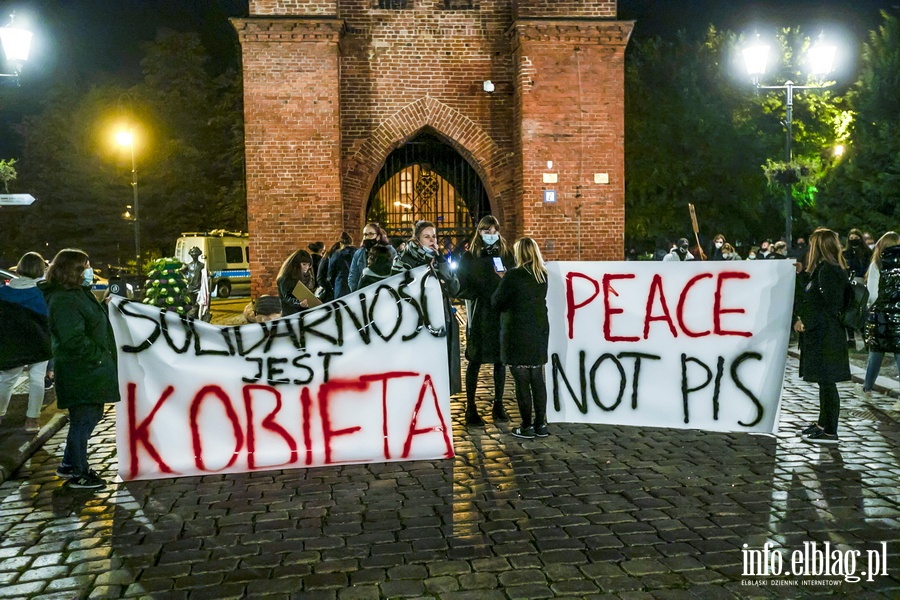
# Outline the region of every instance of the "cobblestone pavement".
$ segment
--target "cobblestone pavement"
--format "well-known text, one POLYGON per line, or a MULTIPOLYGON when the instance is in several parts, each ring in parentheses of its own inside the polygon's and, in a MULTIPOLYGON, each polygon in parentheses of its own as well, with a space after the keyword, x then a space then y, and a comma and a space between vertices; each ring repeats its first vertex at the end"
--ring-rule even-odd
MULTIPOLYGON (((292 470, 112 484, 99 492, 71 491, 54 475, 67 429, 57 432, 0 490, 0 597, 5 598, 417 598, 468 599, 569 598, 693 598, 850 596, 856 598, 900 598, 900 477, 898 413, 891 410, 895 400, 876 393, 871 400, 856 398, 858 386, 843 383, 842 445, 825 449, 800 442, 795 433, 817 407, 816 389, 798 380, 795 359, 789 361, 779 435, 773 436, 551 423, 551 437, 524 442, 510 436, 508 424, 465 430, 460 400, 453 400, 456 459, 292 470), (759 550, 769 541, 790 553, 813 541, 834 551, 861 550, 856 572, 866 569, 867 550, 877 553, 886 541, 888 573, 854 583, 838 577, 742 577, 743 545, 759 550)), ((93 464, 107 479, 115 476, 114 422, 110 411, 94 437, 93 464)), ((484 413, 488 413, 490 369, 482 377, 484 413)), ((506 405, 515 417, 510 377, 506 405)))

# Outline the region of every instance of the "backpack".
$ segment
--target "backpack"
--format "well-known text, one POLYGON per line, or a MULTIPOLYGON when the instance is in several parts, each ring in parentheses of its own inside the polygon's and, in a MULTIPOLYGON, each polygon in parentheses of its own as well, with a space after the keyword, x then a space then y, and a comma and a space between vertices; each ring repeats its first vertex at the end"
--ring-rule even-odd
POLYGON ((858 330, 862 330, 866 322, 868 310, 868 304, 869 292, 866 286, 851 276, 844 293, 844 304, 839 319, 842 325, 849 329, 858 330))

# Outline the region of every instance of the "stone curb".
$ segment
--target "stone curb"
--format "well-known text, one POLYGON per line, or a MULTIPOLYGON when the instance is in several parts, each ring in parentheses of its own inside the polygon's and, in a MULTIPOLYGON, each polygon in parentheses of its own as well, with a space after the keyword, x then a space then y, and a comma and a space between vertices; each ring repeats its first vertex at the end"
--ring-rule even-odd
POLYGON ((62 429, 68 422, 68 416, 66 412, 55 412, 38 432, 25 443, 17 448, 11 456, 0 456, 0 484, 2 484, 48 441, 52 437, 62 429))

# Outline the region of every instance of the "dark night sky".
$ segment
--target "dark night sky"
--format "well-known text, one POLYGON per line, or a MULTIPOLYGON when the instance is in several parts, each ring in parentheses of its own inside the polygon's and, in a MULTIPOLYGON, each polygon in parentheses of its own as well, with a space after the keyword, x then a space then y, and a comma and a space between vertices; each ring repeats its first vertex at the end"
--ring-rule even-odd
MULTIPOLYGON (((199 32, 218 69, 239 62, 239 47, 228 17, 247 15, 247 0, 0 0, 0 15, 8 15, 14 7, 20 21, 28 21, 36 35, 31 59, 22 78, 22 87, 13 94, 0 88, 0 159, 17 145, 10 135, 9 125, 18 121, 22 114, 34 110, 40 97, 54 82, 66 79, 87 83, 112 80, 127 85, 135 83, 142 77, 139 63, 142 43, 153 40, 159 27, 199 32)), ((670 34, 680 28, 699 35, 713 22, 718 28, 738 31, 771 30, 775 27, 799 24, 811 33, 822 29, 840 32, 852 54, 856 55, 867 31, 879 24, 879 9, 898 10, 899 0, 785 0, 781 1, 739 0, 619 0, 619 18, 636 20, 635 38, 670 34)))

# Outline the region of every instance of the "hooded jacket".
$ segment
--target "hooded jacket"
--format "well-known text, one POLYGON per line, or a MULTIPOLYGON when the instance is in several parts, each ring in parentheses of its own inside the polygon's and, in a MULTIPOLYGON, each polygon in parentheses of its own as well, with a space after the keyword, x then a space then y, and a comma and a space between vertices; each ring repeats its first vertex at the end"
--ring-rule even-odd
POLYGON ((884 249, 881 256, 881 269, 877 270, 873 264, 870 268, 870 277, 877 273, 878 280, 874 287, 877 292, 876 299, 870 308, 865 329, 865 338, 871 352, 900 352, 900 245, 884 249))

